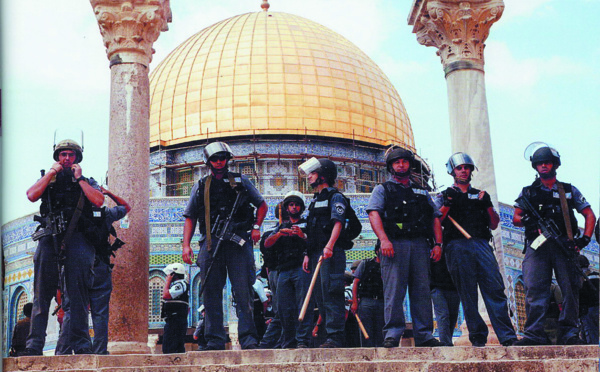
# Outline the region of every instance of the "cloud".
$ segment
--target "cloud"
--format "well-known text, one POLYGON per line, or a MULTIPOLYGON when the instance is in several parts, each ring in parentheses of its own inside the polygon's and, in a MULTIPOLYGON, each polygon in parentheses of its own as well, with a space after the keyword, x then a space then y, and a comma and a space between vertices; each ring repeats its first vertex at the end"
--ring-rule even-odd
POLYGON ((542 13, 553 11, 552 4, 555 0, 504 0, 505 8, 502 17, 503 22, 507 23, 517 18, 527 18, 535 15, 538 16, 542 13))
POLYGON ((491 41, 486 49, 486 83, 490 88, 511 92, 518 96, 525 97, 534 93, 537 85, 543 81, 565 78, 572 80, 585 79, 595 75, 594 68, 584 62, 559 55, 550 56, 545 58, 538 57, 518 59, 506 43, 491 41))

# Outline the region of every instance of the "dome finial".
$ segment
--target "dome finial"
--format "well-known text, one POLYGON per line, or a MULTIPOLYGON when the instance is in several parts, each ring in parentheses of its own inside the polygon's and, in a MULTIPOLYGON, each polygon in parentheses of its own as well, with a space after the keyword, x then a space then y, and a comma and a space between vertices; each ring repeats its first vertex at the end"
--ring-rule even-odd
POLYGON ((269 0, 262 0, 261 8, 266 12, 269 9, 270 5, 268 1, 269 0))

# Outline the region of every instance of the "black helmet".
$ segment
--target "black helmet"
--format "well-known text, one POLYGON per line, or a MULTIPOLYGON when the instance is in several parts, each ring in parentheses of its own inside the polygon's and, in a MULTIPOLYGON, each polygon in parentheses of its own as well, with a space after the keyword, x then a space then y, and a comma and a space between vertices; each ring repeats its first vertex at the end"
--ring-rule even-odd
POLYGON ((525 150, 524 155, 525 159, 531 161, 532 168, 536 169, 536 164, 543 162, 551 161, 555 165, 555 169, 561 165, 560 156, 557 150, 551 146, 543 142, 532 142, 525 150))
POLYGON ((306 176, 313 172, 315 172, 320 176, 325 178, 326 182, 330 185, 334 183, 337 178, 337 168, 335 164, 330 160, 325 158, 319 159, 312 157, 312 158, 303 163, 298 167, 300 172, 306 176))
POLYGON ((53 157, 55 161, 59 161, 59 153, 64 150, 73 150, 76 154, 76 158, 75 163, 81 163, 83 155, 82 154, 83 150, 81 146, 75 141, 70 139, 64 139, 54 146, 54 150, 53 157))
POLYGON ((385 154, 385 160, 388 171, 392 172, 391 171, 391 167, 394 162, 399 159, 407 159, 412 167, 414 164, 414 160, 415 160, 413 152, 410 151, 399 146, 394 145, 387 150, 385 154))
POLYGON ((557 151, 549 147, 542 147, 536 151, 531 157, 532 168, 535 168, 536 164, 543 162, 547 162, 549 161, 553 163, 557 168, 561 165, 560 156, 557 151))

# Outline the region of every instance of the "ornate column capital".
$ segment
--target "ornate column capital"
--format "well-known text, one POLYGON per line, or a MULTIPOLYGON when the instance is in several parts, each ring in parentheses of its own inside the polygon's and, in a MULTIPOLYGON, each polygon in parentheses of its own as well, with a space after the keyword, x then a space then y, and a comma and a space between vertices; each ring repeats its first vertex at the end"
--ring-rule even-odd
POLYGON ((488 36, 491 26, 500 19, 504 8, 503 0, 415 0, 409 16, 408 23, 413 26, 413 31, 417 36, 417 40, 421 45, 438 47, 437 53, 441 58, 446 75, 457 69, 478 69, 483 71, 484 61, 484 43, 488 36))
POLYGON ((162 31, 168 31, 167 23, 171 22, 172 16, 170 6, 170 0, 90 0, 94 13, 96 17, 111 66, 115 64, 126 63, 139 63, 147 67, 151 61, 154 50, 152 46, 162 31))

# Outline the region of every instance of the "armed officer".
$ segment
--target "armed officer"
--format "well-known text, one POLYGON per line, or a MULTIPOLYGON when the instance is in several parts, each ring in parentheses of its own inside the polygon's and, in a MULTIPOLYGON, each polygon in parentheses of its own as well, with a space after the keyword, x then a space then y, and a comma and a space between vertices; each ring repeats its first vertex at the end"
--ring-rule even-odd
MULTIPOLYGON (((107 348, 108 340, 109 306, 112 289, 112 269, 115 265, 111 263, 111 256, 115 256, 114 252, 124 244, 117 236, 113 223, 123 218, 132 209, 126 200, 101 186, 100 189, 103 195, 107 196, 115 202, 116 206, 110 208, 106 206, 99 208, 93 208, 93 217, 86 221, 86 236, 96 249, 96 254, 94 264, 94 272, 92 285, 89 289, 90 309, 94 335, 92 346, 92 354, 109 355, 107 348)), ((71 315, 69 302, 66 300, 61 304, 64 311, 63 323, 55 351, 55 355, 71 354, 73 350, 68 346, 68 341, 71 315)))
POLYGON ((460 296, 469 333, 469 339, 473 346, 483 347, 487 342, 488 328, 478 311, 478 286, 481 293, 493 327, 500 343, 504 346, 512 346, 517 339, 516 334, 508 314, 508 308, 504 285, 495 256, 489 242, 492 238, 491 230, 498 228, 500 218, 493 206, 490 195, 486 191, 473 188, 470 183, 476 165, 468 154, 458 152, 451 156, 446 165, 448 173, 454 177, 454 185, 441 192, 436 200, 442 214, 444 250, 448 269, 460 296), (452 219, 469 234, 470 238, 465 236, 450 219, 452 219))
POLYGON ((324 321, 327 335, 326 341, 319 346, 323 348, 337 348, 342 346, 344 337, 345 319, 345 288, 344 275, 346 258, 342 239, 339 239, 346 220, 346 211, 348 203, 345 197, 333 186, 337 177, 337 169, 334 163, 328 159, 317 159, 313 157, 299 166, 300 172, 306 176, 308 181, 315 192, 314 198, 309 206, 309 213, 307 219, 307 233, 308 237, 307 248, 303 263, 303 271, 313 273, 322 255, 322 263, 314 295, 321 316, 324 321))
POLYGON ((430 258, 439 262, 442 252, 442 233, 439 212, 427 190, 411 181, 410 176, 415 159, 412 152, 398 146, 392 146, 387 151, 385 157, 388 172, 393 176, 390 180, 375 187, 367 205, 367 210, 372 228, 381 242, 381 267, 384 289, 385 321, 383 346, 389 348, 398 346, 406 327, 403 304, 408 288, 415 346, 430 347, 443 345, 432 336, 433 326, 433 317, 429 284, 429 272, 430 258), (427 239, 433 239, 433 249, 431 244, 427 239))
POLYGON ((576 187, 570 184, 557 181, 556 170, 561 164, 560 155, 555 149, 544 143, 536 142, 528 146, 525 152, 526 158, 539 175, 530 186, 525 186, 515 204, 513 225, 525 227, 525 256, 522 269, 526 294, 527 319, 523 338, 515 344, 520 346, 537 345, 545 345, 549 343, 544 330, 546 311, 552 294, 549 290, 553 271, 563 296, 563 306, 559 318, 559 333, 557 337, 557 343, 566 345, 579 344, 578 329, 579 293, 581 282, 575 267, 577 252, 589 244, 596 219, 590 205, 576 187), (559 239, 569 247, 564 249, 553 239, 542 240, 539 226, 531 212, 525 206, 521 196, 525 196, 543 219, 553 222, 560 232, 559 239), (585 223, 583 236, 577 237, 579 233, 574 210, 583 215, 585 223), (564 209, 561 204, 567 205, 564 209))
POLYGON ((296 191, 290 191, 284 198, 282 207, 286 212, 287 218, 275 229, 265 241, 265 248, 276 252, 278 265, 276 269, 278 273, 277 292, 276 292, 279 316, 283 327, 282 348, 308 348, 310 341, 310 333, 312 326, 312 309, 308 310, 302 322, 298 323, 298 316, 311 281, 310 275, 302 270, 302 266, 304 258, 304 253, 307 249, 306 220, 301 216, 305 209, 304 196, 296 191))
POLYGON ((253 284, 255 280, 254 270, 255 266, 252 243, 257 243, 260 239, 260 227, 268 210, 268 206, 258 191, 246 176, 228 171, 228 164, 233 156, 230 146, 223 142, 214 142, 204 147, 205 160, 210 169, 210 173, 195 184, 183 215, 185 219, 183 241, 183 261, 191 265, 194 254, 190 244, 197 224, 201 235, 197 262, 202 276, 202 284, 206 289, 203 294, 203 303, 205 307, 205 337, 208 345, 202 350, 224 350, 227 337, 223 324, 223 290, 228 275, 232 286, 233 297, 236 301, 239 321, 238 325, 239 341, 243 349, 256 348, 258 339, 253 319, 253 284), (214 259, 212 270, 207 278, 206 273, 213 259, 212 255, 217 243, 217 237, 212 235, 211 230, 216 225, 224 226, 233 209, 238 192, 242 202, 233 214, 230 229, 225 235, 223 243, 218 254, 214 259), (255 218, 253 206, 257 208, 255 218))
POLYGON ((50 304, 59 286, 59 265, 64 268, 63 284, 64 294, 70 305, 71 319, 68 331, 69 337, 68 344, 76 354, 92 353, 88 332, 88 323, 89 285, 92 279, 95 251, 94 247, 85 236, 85 222, 93 216, 92 206, 101 207, 104 199, 98 185, 92 178, 88 179, 82 175, 82 169, 79 164, 82 160, 82 147, 75 141, 68 139, 59 142, 54 148, 53 156, 55 163, 27 192, 28 199, 33 203, 41 199, 40 215, 41 224, 33 239, 39 240, 34 259, 34 297, 30 332, 27 339, 25 355, 42 355, 45 339, 50 304))
POLYGON ((375 257, 361 261, 353 275, 352 301, 351 310, 356 315, 357 311, 370 339, 365 339, 363 334, 360 335, 361 347, 383 347, 384 306, 383 289, 383 283, 381 274, 380 253, 380 243, 379 240, 375 246, 375 257))

